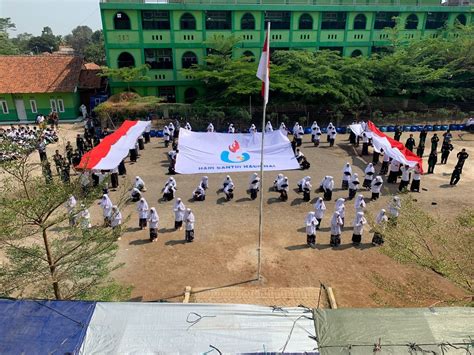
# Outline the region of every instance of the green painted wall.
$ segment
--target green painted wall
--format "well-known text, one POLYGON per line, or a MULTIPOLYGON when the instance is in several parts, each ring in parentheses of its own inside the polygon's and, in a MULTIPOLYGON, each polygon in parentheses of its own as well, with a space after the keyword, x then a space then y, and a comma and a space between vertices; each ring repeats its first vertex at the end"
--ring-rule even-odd
MULTIPOLYGON (((461 13, 465 15, 468 23, 473 21, 473 6, 440 6, 438 0, 421 0, 424 6, 416 6, 416 0, 390 0, 377 0, 377 7, 373 6, 375 0, 358 0, 355 6, 353 0, 312 0, 319 6, 308 5, 305 0, 279 0, 263 0, 263 4, 256 5, 255 0, 229 0, 228 5, 205 3, 212 0, 198 0, 184 3, 150 4, 139 1, 123 1, 110 2, 100 4, 106 44, 106 53, 109 66, 116 68, 118 56, 124 51, 128 52, 134 57, 136 65, 144 64, 144 48, 171 48, 173 57, 173 70, 150 70, 148 74, 150 81, 132 83, 133 89, 140 94, 157 95, 159 86, 174 86, 177 101, 183 101, 186 87, 197 87, 200 83, 182 72, 182 55, 189 50, 197 55, 199 64, 203 62, 206 52, 206 41, 214 36, 225 38, 232 34, 241 39, 232 56, 239 57, 247 50, 252 51, 258 61, 264 39, 264 11, 291 11, 290 30, 271 30, 271 44, 273 48, 288 48, 314 51, 321 47, 342 47, 343 56, 349 56, 356 50, 360 50, 363 55, 370 55, 374 46, 381 46, 389 44, 389 34, 383 30, 373 30, 376 11, 399 12, 403 22, 412 13, 418 16, 417 29, 400 31, 400 39, 407 41, 425 36, 430 37, 439 35, 438 30, 424 30, 427 12, 449 12, 448 25, 453 25, 457 16, 461 13), (141 10, 170 10, 170 30, 143 30, 141 22, 141 10), (205 30, 206 12, 209 10, 231 11, 232 30, 205 30), (321 18, 324 11, 346 12, 346 27, 341 30, 321 30, 321 18), (124 12, 129 16, 131 23, 131 30, 114 30, 113 18, 118 11, 124 12), (194 16, 196 23, 196 30, 180 29, 180 18, 186 12, 194 16), (241 30, 241 19, 245 13, 251 13, 255 20, 255 30, 241 30), (313 29, 299 30, 299 18, 306 12, 313 17, 313 29), (364 14, 366 18, 366 30, 354 30, 354 19, 359 14, 364 14)), ((110 82, 112 93, 124 90, 127 85, 119 82, 110 82)))
POLYGON ((15 100, 23 100, 28 121, 34 121, 38 114, 48 115, 51 111, 51 107, 50 100, 53 99, 55 100, 62 99, 64 104, 64 112, 58 112, 60 119, 76 119, 79 115, 80 98, 78 93, 38 93, 34 94, 0 94, 0 100, 6 100, 8 102, 9 114, 5 115, 0 108, 0 121, 15 121, 19 120, 15 106, 15 100), (36 100, 37 113, 32 111, 32 106, 30 100, 36 100))

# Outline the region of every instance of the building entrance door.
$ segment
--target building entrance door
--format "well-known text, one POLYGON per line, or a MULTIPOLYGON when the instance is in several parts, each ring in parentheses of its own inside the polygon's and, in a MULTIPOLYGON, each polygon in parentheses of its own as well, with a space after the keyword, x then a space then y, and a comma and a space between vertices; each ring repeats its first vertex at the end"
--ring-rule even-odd
POLYGON ((21 99, 15 99, 15 105, 17 113, 18 119, 21 121, 25 121, 27 120, 27 116, 25 108, 24 101, 21 99))

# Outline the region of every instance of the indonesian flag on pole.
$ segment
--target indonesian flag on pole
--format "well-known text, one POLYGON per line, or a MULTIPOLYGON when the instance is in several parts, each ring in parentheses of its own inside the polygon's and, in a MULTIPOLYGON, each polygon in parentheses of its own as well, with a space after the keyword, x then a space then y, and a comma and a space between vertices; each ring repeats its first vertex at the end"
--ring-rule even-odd
POLYGON ((270 72, 270 40, 270 21, 268 24, 264 45, 259 63, 257 74, 256 76, 262 81, 262 96, 264 99, 264 106, 268 103, 270 80, 269 82, 270 72))

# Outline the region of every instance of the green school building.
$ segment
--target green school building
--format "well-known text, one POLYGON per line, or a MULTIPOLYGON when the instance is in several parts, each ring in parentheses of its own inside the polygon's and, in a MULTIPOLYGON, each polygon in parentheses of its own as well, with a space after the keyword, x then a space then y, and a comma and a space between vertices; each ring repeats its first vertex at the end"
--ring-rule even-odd
MULTIPOLYGON (((234 51, 233 56, 254 56, 258 60, 264 40, 266 23, 271 21, 271 50, 308 50, 313 51, 327 49, 339 51, 344 56, 372 55, 389 44, 389 34, 386 29, 395 27, 395 17, 399 17, 404 27, 398 34, 401 40, 407 40, 444 35, 440 29, 457 24, 468 25, 474 22, 474 5, 465 0, 451 0, 443 4, 438 0, 102 0, 100 7, 105 40, 108 67, 117 68, 148 64, 151 68, 147 74, 150 80, 132 83, 133 90, 142 95, 166 97, 169 102, 192 102, 203 89, 199 82, 182 72, 183 68, 202 63, 207 52, 205 41, 215 36, 224 38, 233 34, 241 40, 234 51)), ((128 86, 124 83, 110 80, 111 93, 123 91, 128 86)), ((457 36, 454 31, 447 36, 457 36)))

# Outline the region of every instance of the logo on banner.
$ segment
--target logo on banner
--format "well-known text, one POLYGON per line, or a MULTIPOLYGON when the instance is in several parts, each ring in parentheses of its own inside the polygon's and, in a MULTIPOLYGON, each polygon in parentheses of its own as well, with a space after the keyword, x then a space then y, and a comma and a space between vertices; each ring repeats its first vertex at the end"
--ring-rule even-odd
POLYGON ((220 155, 221 160, 227 163, 242 163, 247 161, 250 159, 250 155, 246 152, 239 153, 240 147, 239 143, 237 140, 233 140, 235 141, 228 147, 230 149, 222 151, 221 156, 220 155))

